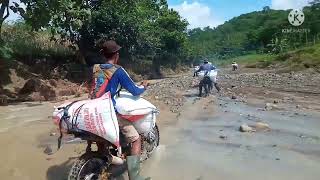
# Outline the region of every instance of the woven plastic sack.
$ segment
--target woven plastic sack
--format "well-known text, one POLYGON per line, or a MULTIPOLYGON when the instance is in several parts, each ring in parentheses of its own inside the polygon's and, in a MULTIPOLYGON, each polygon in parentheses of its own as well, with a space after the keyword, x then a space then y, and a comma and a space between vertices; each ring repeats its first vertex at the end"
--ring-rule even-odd
MULTIPOLYGON (((72 104, 68 110, 68 113, 70 117, 68 121, 74 126, 79 129, 87 131, 99 136, 107 140, 117 146, 119 146, 119 129, 117 117, 114 108, 111 97, 109 92, 99 98, 91 100, 85 100, 76 102, 72 104)), ((63 115, 63 110, 58 110, 59 107, 64 107, 71 103, 65 103, 56 108, 53 113, 53 117, 54 123, 58 125, 63 115)), ((62 128, 66 131, 68 127, 66 123, 62 121, 62 128)))

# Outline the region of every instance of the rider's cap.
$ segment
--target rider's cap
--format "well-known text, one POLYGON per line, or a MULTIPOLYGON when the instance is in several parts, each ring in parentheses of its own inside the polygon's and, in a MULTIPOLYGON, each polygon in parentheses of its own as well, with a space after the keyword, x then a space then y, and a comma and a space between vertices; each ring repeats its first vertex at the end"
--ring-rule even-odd
POLYGON ((107 41, 102 44, 102 48, 101 51, 105 54, 113 54, 117 52, 121 49, 121 45, 120 47, 116 42, 112 40, 109 40, 107 41))
POLYGON ((208 59, 204 59, 204 63, 208 63, 208 59))

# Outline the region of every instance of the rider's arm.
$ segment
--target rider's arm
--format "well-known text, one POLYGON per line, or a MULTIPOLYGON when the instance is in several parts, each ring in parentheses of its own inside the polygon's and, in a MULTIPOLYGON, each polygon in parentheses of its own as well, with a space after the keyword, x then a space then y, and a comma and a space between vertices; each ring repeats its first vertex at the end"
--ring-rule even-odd
POLYGON ((204 69, 202 65, 200 67, 195 73, 197 73, 203 70, 204 69))
POLYGON ((123 68, 119 68, 117 71, 117 74, 119 78, 120 85, 127 90, 134 96, 138 96, 144 92, 145 90, 145 88, 144 87, 140 87, 136 86, 132 79, 130 78, 128 74, 123 68))

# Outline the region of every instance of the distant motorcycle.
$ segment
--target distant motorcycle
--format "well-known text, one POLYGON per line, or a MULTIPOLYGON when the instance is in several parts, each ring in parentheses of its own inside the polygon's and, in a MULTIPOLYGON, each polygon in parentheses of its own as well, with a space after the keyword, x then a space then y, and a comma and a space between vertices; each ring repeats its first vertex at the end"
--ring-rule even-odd
MULTIPOLYGON (((124 169, 120 170, 115 167, 124 163, 123 159, 130 154, 130 144, 127 143, 123 135, 119 130, 117 118, 113 118, 102 121, 101 120, 103 113, 108 113, 108 110, 104 109, 105 111, 101 113, 98 112, 101 105, 107 108, 110 101, 110 96, 108 97, 104 97, 93 100, 79 101, 60 106, 55 109, 53 116, 55 123, 58 124, 61 131, 61 135, 59 139, 59 143, 60 145, 63 132, 74 135, 74 137, 87 141, 87 145, 86 152, 76 160, 71 169, 68 176, 68 180, 97 180, 102 178, 107 179, 121 174, 126 170, 124 169), (93 106, 92 105, 96 105, 96 109, 90 113, 86 111, 93 106), (93 116, 98 117, 92 121, 86 121, 93 116), (91 149, 93 144, 97 146, 96 150, 91 149), (95 120, 100 120, 100 122, 96 124, 95 120)), ((142 143, 140 160, 143 161, 149 158, 159 144, 159 130, 156 121, 156 115, 159 113, 155 106, 142 98, 133 96, 129 93, 121 92, 119 97, 115 98, 116 101, 120 108, 117 112, 122 113, 120 116, 132 122, 142 138, 142 143), (131 103, 139 104, 139 107, 133 107, 131 103)), ((116 113, 111 113, 112 118, 116 113)))
POLYGON ((198 75, 200 81, 199 88, 199 96, 202 96, 202 89, 204 89, 205 95, 206 96, 208 96, 213 88, 213 84, 215 86, 218 91, 220 91, 220 89, 217 84, 216 79, 217 81, 217 70, 213 70, 209 71, 200 71, 198 75))
POLYGON ((232 65, 232 71, 236 71, 238 68, 238 64, 235 62, 233 62, 232 65))

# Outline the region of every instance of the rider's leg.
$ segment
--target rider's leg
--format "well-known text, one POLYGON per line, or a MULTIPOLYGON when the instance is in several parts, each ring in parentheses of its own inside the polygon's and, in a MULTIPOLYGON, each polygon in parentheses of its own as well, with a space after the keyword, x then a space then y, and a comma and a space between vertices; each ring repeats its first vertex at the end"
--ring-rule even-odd
POLYGON ((135 155, 140 156, 141 152, 141 139, 139 134, 135 128, 132 124, 132 123, 127 120, 120 118, 119 119, 119 123, 120 129, 123 134, 126 138, 127 143, 131 143, 131 149, 130 153, 131 155, 135 155))
POLYGON ((206 76, 207 77, 205 77, 200 81, 199 88, 199 95, 201 98, 202 94, 202 88, 206 89, 205 90, 205 94, 206 92, 207 94, 209 89, 207 89, 211 87, 210 86, 211 81, 210 78, 206 76))
POLYGON ((209 91, 211 91, 213 88, 213 82, 210 77, 209 79, 208 77, 208 82, 207 82, 209 87, 209 91))
POLYGON ((140 156, 141 154, 141 138, 139 135, 139 138, 133 142, 132 141, 131 153, 132 157, 133 155, 140 156))
POLYGON ((214 83, 214 85, 218 92, 220 92, 221 89, 220 88, 218 85, 218 83, 214 83))
POLYGON ((203 80, 201 80, 199 84, 199 97, 202 97, 202 90, 204 83, 203 85, 203 80))

